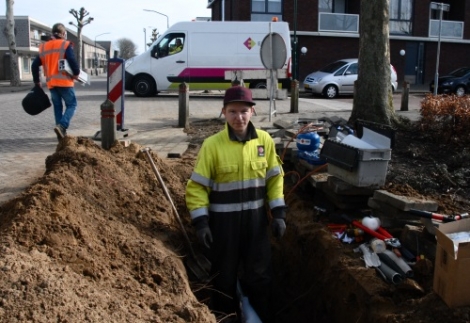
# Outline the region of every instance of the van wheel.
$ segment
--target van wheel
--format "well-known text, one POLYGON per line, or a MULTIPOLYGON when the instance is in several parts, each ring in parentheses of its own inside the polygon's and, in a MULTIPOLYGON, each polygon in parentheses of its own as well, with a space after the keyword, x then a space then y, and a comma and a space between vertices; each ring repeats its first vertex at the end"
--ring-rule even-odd
POLYGON ((250 88, 255 89, 267 89, 267 85, 265 81, 257 81, 255 82, 253 83, 255 84, 250 84, 250 88))
POLYGON ((150 76, 144 75, 140 75, 135 78, 134 82, 133 91, 136 96, 141 97, 146 97, 155 96, 156 94, 156 86, 154 81, 150 76))
POLYGON ((338 95, 338 90, 336 86, 334 85, 328 85, 324 88, 323 93, 323 94, 326 98, 331 99, 336 98, 338 95))

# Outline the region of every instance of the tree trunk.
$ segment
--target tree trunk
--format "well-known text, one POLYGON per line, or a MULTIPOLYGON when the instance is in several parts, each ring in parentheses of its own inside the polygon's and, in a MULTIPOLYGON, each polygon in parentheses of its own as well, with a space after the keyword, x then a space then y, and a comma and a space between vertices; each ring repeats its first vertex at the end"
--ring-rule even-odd
POLYGON ((391 84, 390 80, 391 76, 389 38, 389 0, 361 0, 360 25, 360 44, 358 62, 359 67, 358 74, 358 78, 355 85, 355 93, 353 103, 353 108, 349 122, 352 123, 359 119, 390 125, 396 120, 396 116, 393 106, 393 100, 391 84))
POLYGON ((3 31, 5 35, 8 42, 9 49, 10 55, 10 86, 21 86, 20 72, 19 68, 18 57, 18 53, 16 47, 16 40, 14 32, 15 28, 14 13, 13 8, 14 4, 14 0, 6 0, 6 23, 5 28, 3 31))
POLYGON ((77 61, 79 65, 79 67, 83 69, 84 65, 83 59, 83 55, 82 32, 82 28, 79 27, 77 31, 78 45, 77 57, 77 61))

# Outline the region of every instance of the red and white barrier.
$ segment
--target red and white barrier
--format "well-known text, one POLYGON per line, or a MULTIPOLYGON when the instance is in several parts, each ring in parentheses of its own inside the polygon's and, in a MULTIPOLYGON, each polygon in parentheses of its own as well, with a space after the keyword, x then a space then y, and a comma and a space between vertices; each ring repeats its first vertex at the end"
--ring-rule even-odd
POLYGON ((124 130, 124 79, 125 75, 124 60, 119 58, 113 58, 108 60, 108 74, 107 95, 108 99, 113 102, 115 111, 116 118, 116 122, 117 130, 125 131, 124 130))

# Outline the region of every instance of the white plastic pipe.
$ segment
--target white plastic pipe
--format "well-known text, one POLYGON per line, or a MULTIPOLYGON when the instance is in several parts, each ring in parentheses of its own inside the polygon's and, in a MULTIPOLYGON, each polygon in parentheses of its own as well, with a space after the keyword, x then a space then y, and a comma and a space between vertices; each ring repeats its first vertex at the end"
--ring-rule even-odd
POLYGON ((397 270, 398 272, 404 276, 409 277, 413 277, 413 272, 409 265, 402 259, 404 258, 399 257, 392 251, 387 249, 383 252, 378 254, 381 261, 385 263, 393 269, 397 270))
POLYGON ((243 294, 239 281, 237 281, 237 293, 240 303, 242 318, 242 323, 262 323, 258 315, 251 305, 248 298, 243 294))

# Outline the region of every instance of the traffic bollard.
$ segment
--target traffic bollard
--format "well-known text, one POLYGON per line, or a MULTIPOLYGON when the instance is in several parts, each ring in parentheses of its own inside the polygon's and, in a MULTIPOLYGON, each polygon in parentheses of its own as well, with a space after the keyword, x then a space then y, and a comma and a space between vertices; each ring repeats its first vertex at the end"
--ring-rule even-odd
POLYGON ((178 127, 187 128, 189 127, 189 87, 187 83, 181 83, 179 86, 179 110, 178 127))
POLYGON ((299 91, 299 81, 295 80, 292 80, 291 83, 291 102, 290 113, 298 113, 299 91))
POLYGON ((410 87, 410 83, 405 81, 403 83, 402 97, 401 100, 401 106, 400 110, 403 111, 408 111, 409 93, 410 87))
POLYGON ((116 139, 116 122, 114 104, 111 100, 107 99, 101 105, 101 138, 102 148, 108 150, 111 148, 116 139))

